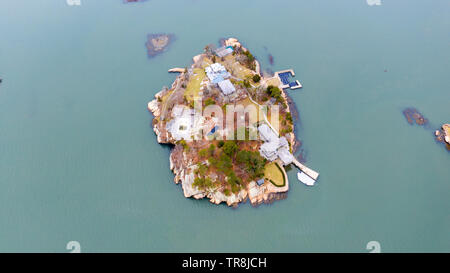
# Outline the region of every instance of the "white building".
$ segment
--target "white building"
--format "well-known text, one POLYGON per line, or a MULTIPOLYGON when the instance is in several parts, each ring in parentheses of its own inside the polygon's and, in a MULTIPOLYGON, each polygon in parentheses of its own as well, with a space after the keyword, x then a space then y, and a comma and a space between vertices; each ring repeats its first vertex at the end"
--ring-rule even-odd
POLYGON ((283 165, 288 165, 292 163, 294 159, 293 155, 289 151, 289 143, 285 137, 281 137, 279 138, 269 126, 265 124, 263 124, 258 127, 261 139, 265 142, 260 147, 260 154, 268 160, 273 161, 279 158, 283 163, 283 165))
POLYGON ((234 86, 228 78, 232 77, 231 76, 231 75, 222 64, 218 63, 214 63, 204 69, 210 81, 214 84, 218 84, 219 87, 223 94, 227 96, 235 92, 236 90, 234 86))
POLYGON ((264 142, 260 147, 260 154, 267 159, 267 160, 272 161, 276 160, 278 156, 277 153, 277 144, 273 142, 264 142))
POLYGON ((224 57, 232 53, 233 52, 233 48, 231 47, 222 47, 217 49, 216 48, 215 53, 220 57, 224 57))
POLYGON ((199 133, 197 128, 201 128, 201 124, 203 123, 203 119, 199 114, 197 119, 195 116, 195 110, 184 106, 175 106, 172 110, 172 115, 173 119, 170 120, 166 125, 166 129, 171 133, 172 137, 176 140, 180 140, 182 139, 187 140, 191 140, 193 136, 197 135, 199 133))
POLYGON ((206 71, 207 76, 212 83, 216 84, 229 78, 231 75, 222 64, 218 63, 214 63, 209 66, 205 68, 205 73, 206 71))
POLYGON ((224 95, 229 95, 235 92, 236 90, 234 86, 233 85, 230 80, 226 80, 219 82, 218 85, 219 86, 221 90, 224 95))
POLYGON ((270 142, 274 141, 279 138, 278 137, 270 127, 266 124, 263 124, 258 127, 258 131, 259 131, 261 139, 266 142, 270 142))
POLYGON ((277 155, 283 163, 283 165, 288 165, 292 163, 294 159, 293 155, 290 153, 288 147, 284 146, 280 148, 279 148, 277 152, 277 155))

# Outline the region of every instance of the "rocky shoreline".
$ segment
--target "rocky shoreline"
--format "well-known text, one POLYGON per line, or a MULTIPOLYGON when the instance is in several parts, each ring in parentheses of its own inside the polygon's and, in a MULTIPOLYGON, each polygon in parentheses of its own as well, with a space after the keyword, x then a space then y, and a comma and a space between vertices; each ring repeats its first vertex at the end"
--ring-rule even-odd
POLYGON ((442 124, 441 130, 436 130, 435 132, 436 140, 440 142, 445 143, 447 150, 449 150, 450 152, 450 124, 444 124, 443 126, 442 124))
MULTIPOLYGON (((166 102, 168 98, 177 101, 175 90, 184 84, 185 74, 199 67, 200 62, 206 57, 205 53, 193 57, 193 63, 190 68, 183 72, 179 69, 172 71, 181 73, 173 83, 171 88, 165 88, 156 94, 154 99, 148 103, 148 110, 153 114, 154 118, 152 124, 158 143, 163 144, 169 144, 173 145, 169 160, 171 170, 174 174, 174 182, 181 185, 185 197, 198 199, 209 198, 210 202, 216 204, 225 203, 229 206, 235 207, 240 203, 244 203, 248 200, 252 206, 257 206, 263 203, 270 203, 274 201, 286 198, 289 185, 286 173, 283 170, 286 181, 285 185, 280 187, 268 182, 260 185, 253 180, 248 183, 237 192, 226 192, 216 189, 205 189, 194 186, 196 175, 198 171, 199 161, 190 149, 186 149, 182 142, 176 140, 165 128, 162 124, 165 120, 167 115, 166 102)), ((284 135, 294 149, 299 146, 292 129, 292 131, 284 135)), ((233 37, 224 41, 225 46, 242 47, 239 41, 233 37)), ((286 112, 290 113, 289 104, 293 103, 287 96, 285 91, 281 90, 281 95, 285 101, 291 102, 286 105, 287 109, 286 112)), ((188 144, 197 149, 201 149, 205 144, 198 140, 199 143, 193 144, 188 144)), ((256 64, 255 72, 263 79, 259 67, 259 63, 255 60, 256 64)), ((210 176, 213 181, 217 179, 212 173, 210 176)), ((209 165, 207 161, 200 161, 201 164, 209 165)))

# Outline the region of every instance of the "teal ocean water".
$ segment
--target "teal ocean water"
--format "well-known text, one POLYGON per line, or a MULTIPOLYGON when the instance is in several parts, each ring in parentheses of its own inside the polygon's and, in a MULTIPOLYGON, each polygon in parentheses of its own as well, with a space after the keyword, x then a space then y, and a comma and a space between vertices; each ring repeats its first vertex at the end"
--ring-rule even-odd
POLYGON ((369 6, 365 0, 337 1, 330 0, 296 1, 280 0, 238 1, 178 0, 151 0, 143 3, 123 4, 121 0, 81 0, 81 6, 68 6, 65 0, 2 0, 0 4, 0 109, 0 251, 37 252, 66 252, 67 241, 79 241, 83 252, 117 251, 150 252, 208 251, 255 252, 367 252, 366 245, 369 241, 379 241, 382 252, 450 252, 450 153, 433 139, 433 131, 408 124, 400 111, 405 107, 414 106, 429 119, 433 129, 450 120, 450 34, 450 2, 446 0, 425 1, 413 0, 382 1, 380 6, 369 6), (237 209, 212 205, 206 200, 184 199, 180 186, 175 185, 169 166, 169 147, 159 145, 150 126, 151 116, 147 110, 147 103, 162 86, 171 84, 176 76, 166 73, 169 68, 189 65, 192 57, 200 52, 206 44, 215 42, 222 37, 237 37, 259 58, 264 68, 275 70, 293 68, 304 87, 289 93, 298 107, 300 118, 296 125, 309 166, 322 174, 316 186, 309 188, 296 181, 295 171, 290 171, 291 188, 287 199, 255 208, 246 203, 237 209), (164 54, 148 60, 144 44, 147 33, 174 33, 178 38, 164 54), (269 66, 267 53, 274 55, 275 65, 269 66))

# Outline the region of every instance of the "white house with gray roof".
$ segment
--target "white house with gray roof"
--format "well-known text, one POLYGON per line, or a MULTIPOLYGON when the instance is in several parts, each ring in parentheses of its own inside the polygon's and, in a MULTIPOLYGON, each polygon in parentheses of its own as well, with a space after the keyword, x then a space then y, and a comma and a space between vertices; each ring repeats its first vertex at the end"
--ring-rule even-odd
POLYGON ((288 165, 293 162, 294 158, 292 154, 289 151, 289 144, 287 140, 284 136, 279 138, 272 129, 266 124, 263 124, 258 127, 261 139, 265 142, 260 146, 260 154, 265 158, 270 161, 275 161, 278 157, 283 163, 283 165, 288 165))

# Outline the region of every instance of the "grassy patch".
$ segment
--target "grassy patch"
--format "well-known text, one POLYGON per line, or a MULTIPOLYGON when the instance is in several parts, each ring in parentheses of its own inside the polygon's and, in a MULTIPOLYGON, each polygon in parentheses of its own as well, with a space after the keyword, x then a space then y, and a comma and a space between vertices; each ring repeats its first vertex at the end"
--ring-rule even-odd
POLYGON ((286 183, 285 178, 283 172, 278 164, 274 162, 271 162, 265 166, 264 175, 264 177, 270 181, 273 184, 278 187, 284 187, 286 183))
POLYGON ((194 97, 198 96, 198 94, 200 90, 200 85, 206 75, 204 70, 199 68, 197 68, 193 70, 194 73, 190 78, 186 88, 185 95, 186 99, 190 101, 194 101, 194 97))
POLYGON ((266 82, 267 85, 279 86, 281 84, 280 80, 276 77, 275 77, 268 79, 266 82))

